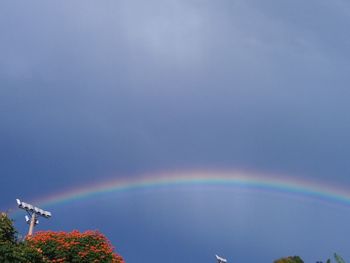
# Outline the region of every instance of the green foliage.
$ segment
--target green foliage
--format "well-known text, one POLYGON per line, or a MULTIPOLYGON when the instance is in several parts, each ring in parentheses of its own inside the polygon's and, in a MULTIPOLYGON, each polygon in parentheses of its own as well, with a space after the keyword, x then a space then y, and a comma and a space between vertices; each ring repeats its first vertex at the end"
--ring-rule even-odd
POLYGON ((29 247, 22 243, 9 245, 11 244, 8 243, 0 243, 0 262, 5 263, 15 263, 13 262, 20 263, 43 263, 45 262, 41 254, 37 251, 36 250, 29 247))
POLYGON ((304 261, 298 256, 292 256, 294 257, 289 256, 291 257, 282 258, 274 261, 274 263, 304 263, 304 261))
MULTIPOLYGON (((334 257, 337 263, 345 263, 345 260, 339 255, 335 253, 334 252, 334 257)), ((331 261, 329 258, 326 263, 331 263, 331 261)))
POLYGON ((334 256, 335 259, 337 263, 345 263, 344 259, 340 256, 335 253, 334 256))
POLYGON ((14 263, 12 262, 21 263, 33 263, 31 262, 40 263, 44 263, 43 258, 38 251, 28 246, 23 242, 17 242, 16 236, 17 232, 14 227, 12 222, 5 213, 1 213, 0 218, 0 262, 5 263, 14 263))
POLYGON ((8 217, 6 213, 1 213, 0 218, 0 242, 6 242, 15 243, 16 241, 16 233, 17 233, 13 225, 13 223, 8 217))

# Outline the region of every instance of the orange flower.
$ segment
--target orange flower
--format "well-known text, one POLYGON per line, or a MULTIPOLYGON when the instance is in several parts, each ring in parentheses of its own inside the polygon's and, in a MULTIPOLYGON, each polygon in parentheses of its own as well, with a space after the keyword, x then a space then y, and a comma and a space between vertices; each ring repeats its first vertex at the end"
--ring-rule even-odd
POLYGON ((38 232, 27 241, 31 246, 39 250, 48 261, 57 263, 74 261, 75 262, 99 262, 104 261, 102 262, 125 263, 121 256, 115 253, 113 247, 109 241, 104 235, 97 231, 87 231, 83 233, 76 230, 68 233, 64 232, 54 232, 52 231, 38 232))

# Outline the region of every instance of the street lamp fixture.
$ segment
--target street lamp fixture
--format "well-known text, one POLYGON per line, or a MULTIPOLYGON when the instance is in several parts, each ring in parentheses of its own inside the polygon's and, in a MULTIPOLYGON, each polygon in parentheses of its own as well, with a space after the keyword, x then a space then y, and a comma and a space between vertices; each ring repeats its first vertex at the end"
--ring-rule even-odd
POLYGON ((39 222, 38 217, 50 218, 52 216, 51 212, 43 210, 44 209, 39 208, 27 203, 23 202, 19 199, 16 199, 18 207, 24 210, 29 214, 25 216, 26 221, 29 225, 28 237, 29 235, 30 237, 33 233, 35 225, 37 225, 39 222))
POLYGON ((227 263, 227 259, 221 258, 223 257, 219 257, 217 254, 216 256, 217 262, 220 263, 227 263))

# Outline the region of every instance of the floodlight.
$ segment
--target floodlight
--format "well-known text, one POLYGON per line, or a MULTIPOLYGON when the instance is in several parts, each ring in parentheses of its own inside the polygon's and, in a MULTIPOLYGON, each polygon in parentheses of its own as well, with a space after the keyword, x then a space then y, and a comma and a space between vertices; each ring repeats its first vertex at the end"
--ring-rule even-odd
POLYGON ((220 258, 217 254, 216 256, 216 260, 217 258, 218 263, 227 263, 227 259, 225 259, 221 257, 220 258))
POLYGON ((47 218, 51 217, 51 212, 45 211, 43 212, 43 216, 47 218))
POLYGON ((35 212, 40 215, 42 215, 43 210, 36 207, 35 206, 36 210, 35 212))
POLYGON ((25 216, 26 222, 30 225, 29 227, 28 236, 32 235, 33 231, 35 225, 39 224, 38 216, 42 216, 46 218, 48 218, 52 216, 51 212, 43 210, 44 209, 39 208, 27 203, 23 202, 20 201, 20 199, 16 199, 16 200, 18 207, 27 211, 28 215, 25 216))

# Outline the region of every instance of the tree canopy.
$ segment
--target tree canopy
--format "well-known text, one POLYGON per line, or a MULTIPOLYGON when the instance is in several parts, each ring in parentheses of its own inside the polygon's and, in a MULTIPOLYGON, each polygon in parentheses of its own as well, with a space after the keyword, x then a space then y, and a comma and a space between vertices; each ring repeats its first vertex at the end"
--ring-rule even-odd
POLYGON ((23 241, 17 239, 17 232, 14 227, 12 220, 4 213, 0 213, 0 263, 7 263, 68 263, 124 263, 122 257, 115 252, 111 244, 105 236, 97 231, 87 231, 83 233, 78 231, 66 232, 59 232, 47 231, 39 232, 23 241))
POLYGON ((29 263, 33 262, 38 263, 43 263, 44 261, 42 257, 38 251, 34 248, 27 246, 25 242, 19 242, 16 236, 17 232, 14 227, 12 222, 5 213, 1 213, 0 218, 0 262, 7 263, 11 263, 15 262, 22 263, 29 263))
POLYGON ((287 257, 279 259, 273 262, 276 263, 304 263, 304 261, 298 256, 289 256, 291 257, 287 257))
POLYGON ((71 232, 55 232, 51 231, 39 232, 28 239, 28 244, 29 246, 38 250, 48 262, 68 262, 91 263, 95 262, 108 263, 124 263, 123 259, 113 251, 113 247, 112 246, 105 236, 97 231, 87 231, 83 233, 75 230, 71 232))

